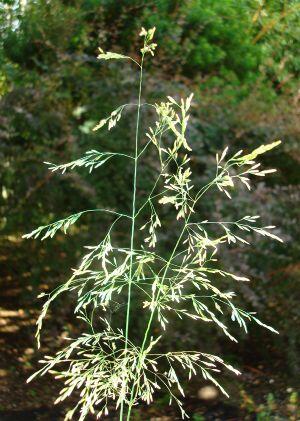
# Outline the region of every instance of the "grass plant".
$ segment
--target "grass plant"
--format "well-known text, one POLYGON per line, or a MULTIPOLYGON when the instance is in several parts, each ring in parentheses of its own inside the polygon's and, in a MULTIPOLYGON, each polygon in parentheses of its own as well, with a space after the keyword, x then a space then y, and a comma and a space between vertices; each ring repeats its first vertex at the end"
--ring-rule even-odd
POLYGON ((182 319, 215 324, 229 339, 236 342, 225 321, 227 315, 247 332, 247 323, 253 321, 273 332, 273 328, 260 321, 255 314, 238 307, 234 304, 235 292, 222 288, 222 280, 227 277, 233 282, 249 282, 248 278, 222 269, 218 264, 217 258, 221 246, 232 243, 248 243, 248 234, 252 232, 281 241, 272 231, 273 226, 261 226, 257 215, 246 215, 235 221, 214 221, 202 220, 197 207, 210 189, 218 189, 227 201, 237 184, 242 183, 250 190, 252 177, 262 177, 276 170, 260 168, 257 158, 280 144, 280 141, 261 146, 249 153, 245 153, 241 150, 231 155, 227 147, 216 159, 215 177, 200 188, 195 189, 190 161, 192 150, 188 138, 188 124, 193 95, 179 99, 168 96, 160 103, 151 104, 142 102, 145 59, 154 55, 156 45, 153 41, 155 28, 148 30, 142 29, 140 35, 143 41, 139 59, 112 52, 99 51, 98 59, 130 61, 139 73, 137 103, 122 105, 97 124, 94 130, 113 129, 125 114, 128 106, 137 108, 133 154, 115 153, 91 150, 78 159, 66 164, 46 163, 51 171, 63 172, 83 167, 92 172, 116 159, 128 159, 133 167, 131 212, 125 213, 110 209, 90 209, 38 228, 23 237, 28 238, 52 238, 60 229, 66 233, 71 225, 88 212, 109 213, 113 219, 111 225, 99 243, 87 247, 82 260, 69 279, 49 294, 42 294, 45 300, 41 314, 37 322, 37 339, 39 345, 42 324, 51 303, 64 292, 77 291, 77 298, 74 313, 87 324, 87 331, 74 339, 69 339, 66 347, 53 356, 47 356, 41 361, 42 367, 30 378, 50 372, 65 383, 56 402, 63 401, 76 390, 80 391, 77 405, 65 415, 68 421, 76 413, 81 421, 90 413, 105 416, 113 405, 119 412, 119 420, 130 420, 133 407, 142 402, 152 404, 156 390, 165 389, 170 395, 170 404, 174 401, 179 407, 183 419, 186 415, 180 396, 185 396, 182 384, 183 372, 190 378, 199 373, 227 395, 218 379, 218 374, 223 368, 239 375, 237 370, 218 356, 199 351, 176 349, 161 351, 164 337, 168 324, 174 315, 182 319), (144 201, 138 200, 139 168, 148 152, 156 155, 158 171, 152 188, 144 201), (170 249, 160 253, 161 233, 167 228, 164 221, 165 207, 174 209, 179 234, 170 249), (136 309, 145 313, 146 325, 142 336, 138 342, 131 337, 132 312, 136 309), (111 306, 120 301, 125 303, 125 325, 116 327, 107 311, 111 306), (128 246, 117 244, 113 238, 114 229, 121 220, 128 220, 128 246), (141 107, 150 108, 156 120, 145 133, 141 133, 141 107), (132 299, 135 290, 140 301, 133 306, 132 299), (211 225, 219 228, 219 237, 211 232, 211 225), (95 318, 102 323, 102 329, 95 329, 95 318), (154 326, 160 325, 160 334, 155 334, 154 326), (140 223, 146 213, 147 219, 140 223))

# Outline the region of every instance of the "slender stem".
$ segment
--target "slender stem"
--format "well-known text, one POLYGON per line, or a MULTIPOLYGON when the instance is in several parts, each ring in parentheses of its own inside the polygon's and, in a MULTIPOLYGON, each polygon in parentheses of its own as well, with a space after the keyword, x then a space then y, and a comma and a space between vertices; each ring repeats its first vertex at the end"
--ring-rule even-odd
POLYGON ((140 119, 141 97, 142 88, 143 68, 143 55, 142 58, 140 69, 139 95, 138 100, 138 107, 136 125, 135 148, 135 155, 134 162, 135 160, 134 169, 133 185, 132 206, 132 216, 130 248, 131 253, 130 262, 130 271, 128 289, 128 293, 127 310, 126 317, 125 340, 125 349, 127 349, 128 345, 129 320, 130 316, 131 292, 132 281, 133 261, 134 237, 135 230, 136 208, 136 202, 137 180, 138 154, 138 147, 139 129, 140 119))
MULTIPOLYGON (((128 287, 127 307, 126 314, 125 339, 125 352, 127 351, 128 347, 129 322, 130 322, 131 296, 132 283, 133 267, 133 260, 134 238, 135 229, 136 209, 137 178, 138 160, 138 147, 139 133, 140 119, 141 99, 142 89, 143 73, 143 69, 144 53, 141 60, 140 70, 139 89, 138 100, 137 117, 136 122, 135 145, 134 169, 133 184, 132 205, 131 228, 130 251, 131 252, 130 259, 130 269, 128 287)), ((122 421, 123 417, 124 409, 124 403, 122 400, 120 411, 120 415, 119 420, 122 421)))
MULTIPOLYGON (((188 215, 185 221, 185 223, 180 234, 171 254, 169 259, 166 264, 164 272, 162 276, 161 284, 163 284, 167 274, 168 270, 177 250, 178 246, 179 246, 186 229, 194 208, 199 199, 203 196, 206 191, 214 184, 218 177, 218 175, 214 180, 202 188, 196 196, 193 206, 188 215)), ((140 360, 138 366, 138 370, 140 370, 142 363, 142 358, 146 343, 148 339, 153 320, 156 308, 154 307, 150 315, 147 325, 143 341, 140 352, 140 360)), ((129 406, 126 420, 129 421, 134 400, 134 398, 137 392, 137 387, 138 383, 136 380, 132 388, 130 402, 129 406)), ((160 288, 155 299, 157 302, 161 294, 161 290, 160 288)))
POLYGON ((149 140, 141 151, 138 156, 139 159, 140 157, 151 143, 152 143, 151 139, 150 142, 149 140))
MULTIPOLYGON (((155 312, 155 308, 151 312, 148 322, 143 341, 140 352, 140 359, 138 367, 139 371, 140 370, 142 363, 142 357, 152 324, 155 312)), ((184 227, 178 239, 170 257, 168 263, 167 261, 166 267, 164 273, 162 277, 162 283, 163 283, 167 273, 169 267, 172 260, 181 241, 183 235, 185 231, 185 227, 184 227)), ((126 420, 129 421, 131 413, 133 401, 134 401, 134 396, 136 393, 136 388, 137 382, 135 382, 132 388, 131 396, 126 420)), ((158 299, 160 294, 160 290, 156 298, 156 302, 158 299)))
MULTIPOLYGON (((189 220, 193 212, 193 209, 196 203, 205 192, 213 185, 214 181, 205 186, 200 195, 198 194, 194 203, 194 205, 186 219, 185 224, 176 243, 174 247, 171 255, 168 261, 167 261, 165 269, 162 277, 161 284, 163 284, 167 274, 168 270, 183 236, 188 225, 189 220)), ((143 342, 141 349, 141 353, 142 352, 146 343, 149 332, 153 318, 155 310, 155 308, 154 308, 151 313, 148 323, 143 342)), ((156 301, 158 300, 161 293, 161 289, 159 289, 158 293, 155 299, 156 301)))
MULTIPOLYGON (((152 310, 148 321, 143 340, 140 350, 140 355, 138 364, 137 369, 137 375, 132 387, 126 420, 129 421, 130 419, 133 404, 135 400, 136 395, 138 392, 139 377, 141 368, 143 363, 143 359, 145 347, 147 342, 152 324, 156 309, 155 305, 152 310)), ((168 272, 170 266, 180 244, 183 236, 188 226, 189 221, 192 215, 195 205, 204 194, 217 180, 221 176, 217 172, 215 179, 202 188, 195 197, 193 205, 185 221, 184 225, 175 245, 170 256, 170 257, 165 266, 161 281, 162 286, 168 272)), ((132 226, 134 226, 134 221, 136 216, 148 202, 149 197, 145 204, 138 210, 137 214, 132 213, 132 226)), ((161 287, 154 298, 156 303, 159 300, 162 290, 161 287)), ((128 328, 127 322, 129 318, 130 298, 130 293, 129 295, 129 304, 127 307, 127 311, 128 317, 126 321, 126 325, 128 328)), ((153 192, 157 184, 159 179, 162 174, 160 174, 151 193, 153 192)), ((131 280, 130 278, 129 291, 131 288, 131 280)), ((123 417, 123 406, 121 410, 122 415, 123 417)), ((136 150, 136 162, 138 157, 136 150)), ((128 334, 128 329, 126 332, 126 339, 128 334)), ((140 93, 141 91, 141 82, 140 84, 140 93)), ((141 75, 142 73, 142 66, 141 68, 141 75)), ((138 130, 138 123, 137 125, 137 132, 138 130)))

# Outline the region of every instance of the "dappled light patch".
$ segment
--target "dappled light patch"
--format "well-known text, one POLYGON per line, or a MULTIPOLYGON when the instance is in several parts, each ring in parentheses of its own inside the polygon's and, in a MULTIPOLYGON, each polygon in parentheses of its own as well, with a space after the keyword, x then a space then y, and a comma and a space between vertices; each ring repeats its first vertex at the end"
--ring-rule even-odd
POLYGON ((8 371, 4 369, 0 369, 0 377, 7 377, 9 375, 8 371))
POLYGON ((204 400, 213 400, 219 397, 219 392, 217 388, 213 386, 207 386, 209 385, 205 386, 204 386, 198 390, 197 395, 199 399, 204 400))

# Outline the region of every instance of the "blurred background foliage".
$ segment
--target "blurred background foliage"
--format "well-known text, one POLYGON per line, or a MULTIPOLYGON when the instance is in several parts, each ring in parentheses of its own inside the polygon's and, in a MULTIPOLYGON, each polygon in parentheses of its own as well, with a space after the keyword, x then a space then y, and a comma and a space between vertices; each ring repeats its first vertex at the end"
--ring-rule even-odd
MULTIPOLYGON (((185 340, 219 349, 243 365, 266 364, 268 375, 279 377, 279 387, 273 391, 282 398, 288 381, 294 387, 300 373, 299 304, 299 245, 300 175, 299 166, 300 146, 299 142, 300 0, 121 0, 33 0, 21 1, 9 0, 0 2, 1 47, 0 52, 0 176, 1 180, 0 209, 2 277, 5 281, 24 283, 20 293, 29 299, 34 308, 40 305, 32 299, 37 291, 52 287, 67 274, 69 265, 78 263, 84 245, 99 239, 109 221, 86 215, 71 232, 71 239, 60 235, 53 242, 38 244, 21 241, 21 235, 35 227, 88 208, 105 206, 123 211, 128 210, 131 185, 132 168, 123 161, 114 161, 91 176, 83 172, 71 172, 62 176, 49 173, 42 162, 67 162, 82 155, 84 151, 94 148, 112 151, 130 151, 133 146, 134 121, 130 110, 112 132, 92 132, 92 127, 120 104, 136 100, 137 78, 130 64, 102 63, 96 59, 98 47, 124 53, 136 57, 140 47, 137 35, 141 26, 156 27, 157 50, 154 58, 147 62, 144 96, 150 102, 172 95, 195 93, 191 122, 190 137, 194 152, 192 163, 197 183, 203 183, 214 168, 214 154, 228 144, 232 151, 251 148, 281 138, 283 146, 265 158, 265 163, 278 168, 278 174, 255 184, 252 195, 241 189, 231 201, 225 201, 216 194, 210 194, 201 207, 204 219, 228 218, 246 214, 261 214, 264 225, 275 224, 286 243, 275 245, 255 237, 255 248, 233 246, 223 252, 222 259, 226 266, 252 276, 253 285, 240 287, 241 300, 281 332, 280 336, 267 335, 259 329, 250 329, 250 338, 241 337, 237 348, 226 347, 224 340, 206 326, 195 331, 194 325, 187 326, 184 339, 172 331, 170 341, 185 340)), ((153 163, 151 155, 142 170, 141 193, 150 186, 153 163)), ((145 128, 153 116, 143 114, 145 128)), ((126 240, 128 232, 124 226, 119 235, 126 240)))

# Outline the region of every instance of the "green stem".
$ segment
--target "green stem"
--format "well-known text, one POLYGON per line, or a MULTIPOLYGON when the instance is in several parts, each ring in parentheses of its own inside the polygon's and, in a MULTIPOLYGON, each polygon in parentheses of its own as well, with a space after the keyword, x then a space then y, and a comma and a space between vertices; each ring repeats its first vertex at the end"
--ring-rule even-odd
MULTIPOLYGON (((141 99, 142 89, 143 73, 143 69, 144 53, 141 60, 140 71, 139 89, 138 100, 137 116, 136 123, 135 146, 134 167, 133 185, 132 204, 132 214, 131 218, 132 220, 131 229, 130 250, 131 254, 130 259, 130 269, 128 287, 127 307, 126 314, 125 337, 125 352, 127 351, 128 347, 129 324, 130 320, 131 298, 132 281, 133 269, 133 261, 134 239, 135 228, 136 210, 137 179, 138 157, 138 147, 139 131, 140 119, 141 99)), ((123 417, 124 409, 124 402, 122 401, 120 409, 120 415, 119 420, 122 421, 123 417)))
MULTIPOLYGON (((174 257, 178 247, 179 246, 185 231, 187 227, 194 208, 199 199, 204 195, 207 190, 214 184, 218 177, 218 175, 214 180, 202 188, 196 196, 195 201, 191 210, 185 221, 184 226, 174 247, 170 257, 166 265, 162 278, 161 283, 163 284, 167 274, 170 265, 174 257)), ((153 308, 150 315, 144 337, 140 352, 140 360, 138 365, 138 369, 137 378, 139 377, 139 372, 141 368, 142 364, 142 358, 146 343, 148 339, 155 312, 156 308, 153 308)), ((131 413, 132 407, 137 391, 137 382, 136 380, 132 388, 131 397, 126 420, 129 421, 131 413)), ((155 299, 157 302, 161 294, 161 290, 160 288, 155 299)))
MULTIPOLYGON (((148 322, 143 341, 140 352, 140 360, 138 366, 138 372, 137 376, 139 376, 139 371, 142 365, 142 361, 141 357, 142 357, 152 324, 155 312, 155 308, 151 312, 148 322)), ((185 226, 182 231, 178 239, 167 264, 162 278, 162 283, 163 283, 167 273, 168 269, 178 247, 181 241, 183 235, 185 231, 186 226, 185 226)), ((137 392, 136 387, 136 383, 138 382, 135 382, 132 388, 131 397, 126 420, 129 421, 134 400, 134 396, 137 392)), ((158 300, 160 295, 160 290, 155 300, 157 301, 158 300)))

